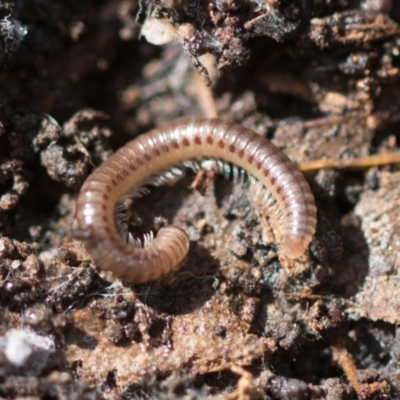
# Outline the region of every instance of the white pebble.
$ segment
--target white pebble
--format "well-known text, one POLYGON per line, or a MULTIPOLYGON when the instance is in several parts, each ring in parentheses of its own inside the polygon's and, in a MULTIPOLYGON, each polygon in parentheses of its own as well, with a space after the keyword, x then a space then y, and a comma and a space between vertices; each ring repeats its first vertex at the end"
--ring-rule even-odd
POLYGON ((166 19, 159 19, 151 17, 146 20, 141 29, 141 33, 149 43, 156 45, 162 45, 167 43, 173 40, 175 36, 175 29, 170 22, 166 19))
POLYGON ((38 375, 46 365, 49 355, 55 351, 55 344, 53 338, 46 336, 41 336, 30 330, 26 329, 10 329, 4 336, 0 337, 0 352, 2 352, 11 366, 18 369, 25 374, 32 375, 38 375))

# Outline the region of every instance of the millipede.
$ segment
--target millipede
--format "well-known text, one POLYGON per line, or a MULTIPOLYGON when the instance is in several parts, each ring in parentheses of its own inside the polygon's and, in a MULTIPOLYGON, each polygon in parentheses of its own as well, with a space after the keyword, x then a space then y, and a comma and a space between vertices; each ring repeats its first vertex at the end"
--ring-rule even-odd
POLYGON ((316 208, 314 198, 306 179, 288 157, 271 142, 252 131, 236 123, 217 118, 211 119, 193 118, 178 121, 146 133, 127 143, 96 169, 85 181, 78 196, 74 226, 75 237, 82 240, 93 261, 100 269, 110 271, 116 278, 135 283, 140 283, 154 280, 169 272, 182 262, 189 250, 189 238, 184 230, 172 225, 161 228, 148 246, 141 248, 133 247, 122 238, 115 222, 115 209, 120 199, 161 171, 183 164, 187 161, 209 159, 230 163, 244 170, 263 185, 276 202, 279 212, 279 250, 289 258, 294 259, 300 257, 306 250, 315 232, 316 222, 316 208))

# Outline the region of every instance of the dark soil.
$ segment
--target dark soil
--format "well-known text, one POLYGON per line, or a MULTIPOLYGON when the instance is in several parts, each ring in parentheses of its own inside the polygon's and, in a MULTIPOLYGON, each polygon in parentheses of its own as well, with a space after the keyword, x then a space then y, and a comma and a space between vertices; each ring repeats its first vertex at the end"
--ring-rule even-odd
POLYGON ((300 261, 291 264, 277 251, 260 206, 254 201, 247 186, 210 175, 198 191, 189 188, 195 177, 190 173, 173 187, 162 186, 134 204, 144 226, 152 227, 159 216, 184 228, 191 239, 191 248, 185 264, 174 274, 151 284, 132 285, 113 280, 97 270, 80 243, 72 238, 74 203, 80 186, 91 171, 124 143, 149 129, 184 116, 202 116, 205 112, 198 97, 211 82, 218 116, 232 119, 271 139, 298 164, 317 159, 344 160, 397 151, 400 131, 400 2, 391 0, 151 0, 138 3, 134 0, 10 0, 0 1, 0 398, 11 399, 322 399, 400 399, 400 267, 400 172, 397 165, 351 170, 326 169, 307 175, 318 205, 318 228, 308 254, 300 261), (171 43, 157 47, 140 38, 141 25, 152 18, 168 20, 176 35, 171 43), (211 52, 218 72, 201 57, 211 52))

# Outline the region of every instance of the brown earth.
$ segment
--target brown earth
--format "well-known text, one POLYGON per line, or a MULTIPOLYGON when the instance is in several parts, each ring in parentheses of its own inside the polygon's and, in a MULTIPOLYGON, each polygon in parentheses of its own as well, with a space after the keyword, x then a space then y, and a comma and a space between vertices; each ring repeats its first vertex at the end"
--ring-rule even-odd
POLYGON ((72 239, 73 206, 80 186, 89 173, 116 149, 138 134, 183 116, 217 115, 234 120, 273 140, 300 166, 315 159, 350 163, 371 154, 396 153, 400 136, 400 4, 394 0, 167 0, 140 2, 125 0, 80 1, 23 0, 0 2, 0 398, 17 399, 391 399, 400 398, 400 264, 400 175, 397 164, 359 168, 325 168, 306 173, 318 205, 318 229, 307 256, 292 265, 278 252, 264 214, 245 185, 210 176, 190 189, 195 176, 190 173, 172 188, 164 185, 133 205, 144 229, 161 223, 159 216, 184 228, 192 241, 189 255, 181 270, 154 283, 135 285, 115 281, 97 270, 79 242, 72 239), (154 46, 139 38, 141 26, 149 17, 168 20, 177 37, 168 45, 154 46), (212 96, 204 84, 212 83, 212 96), (33 352, 24 358, 22 348, 33 352))

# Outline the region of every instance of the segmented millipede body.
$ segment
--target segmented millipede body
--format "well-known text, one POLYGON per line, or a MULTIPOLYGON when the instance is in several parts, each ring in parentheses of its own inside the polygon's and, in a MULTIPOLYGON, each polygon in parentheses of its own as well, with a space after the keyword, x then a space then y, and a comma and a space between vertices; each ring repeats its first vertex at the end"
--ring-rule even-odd
POLYGON ((315 231, 316 221, 316 207, 309 185, 302 174, 283 152, 276 148, 271 142, 252 131, 232 122, 220 119, 199 119, 182 120, 142 135, 126 144, 93 172, 83 184, 77 201, 76 216, 74 227, 77 238, 81 239, 92 258, 99 268, 110 271, 117 277, 123 280, 137 283, 151 281, 169 272, 185 258, 189 248, 189 240, 187 234, 180 228, 173 226, 163 227, 149 246, 144 248, 135 248, 124 242, 118 233, 114 219, 114 209, 119 199, 151 176, 174 166, 183 164, 186 160, 214 159, 234 164, 243 169, 263 184, 276 201, 279 210, 280 250, 290 258, 297 258, 305 252, 315 231))

